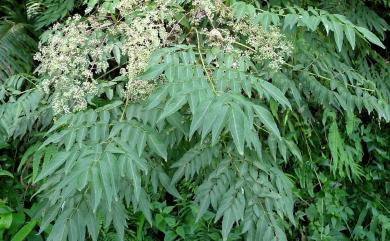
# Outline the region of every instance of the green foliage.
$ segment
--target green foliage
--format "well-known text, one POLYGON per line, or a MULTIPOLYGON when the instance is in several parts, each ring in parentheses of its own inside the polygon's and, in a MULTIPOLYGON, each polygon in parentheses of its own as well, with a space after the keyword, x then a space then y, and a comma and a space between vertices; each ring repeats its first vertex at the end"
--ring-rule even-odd
MULTIPOLYGON (((68 1, 46 0, 20 1, 14 7, 11 1, 0 1, 0 238, 6 240, 71 240, 265 240, 386 240, 390 230, 390 214, 386 205, 390 188, 389 158, 390 126, 390 69, 385 48, 386 36, 390 28, 383 13, 364 1, 267 1, 267 5, 260 1, 135 1, 68 1), (60 105, 77 107, 56 111, 60 105), (37 51, 37 37, 42 41, 37 51)), ((386 6, 387 1, 371 1, 386 6)))
POLYGON ((57 0, 43 0, 37 1, 33 0, 31 5, 29 6, 34 6, 33 4, 38 7, 33 11, 35 12, 39 12, 39 14, 35 13, 33 14, 36 14, 36 18, 34 20, 34 26, 39 29, 43 27, 47 26, 65 17, 75 6, 75 0, 69 0, 65 1, 57 0))
POLYGON ((2 0, 0 3, 0 84, 6 84, 6 79, 11 76, 16 74, 30 72, 32 68, 32 54, 36 51, 37 43, 37 38, 30 23, 27 21, 25 12, 22 4, 19 5, 13 1, 7 0, 2 0))

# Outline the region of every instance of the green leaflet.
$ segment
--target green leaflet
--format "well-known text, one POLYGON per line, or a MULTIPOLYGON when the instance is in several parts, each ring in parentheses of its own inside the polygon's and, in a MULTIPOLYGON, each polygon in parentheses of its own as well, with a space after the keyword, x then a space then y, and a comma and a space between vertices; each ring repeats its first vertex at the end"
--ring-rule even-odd
POLYGON ((246 10, 247 5, 243 2, 239 1, 240 2, 236 2, 233 6, 233 13, 235 17, 236 17, 238 21, 244 17, 246 13, 247 8, 246 10))
POLYGON ((114 46, 113 50, 113 54, 115 59, 118 65, 119 64, 121 63, 121 55, 120 48, 118 46, 114 46))
POLYGON ((183 96, 176 98, 171 99, 167 102, 165 107, 160 117, 159 116, 159 120, 165 119, 167 117, 178 111, 187 101, 187 98, 184 94, 183 96))
POLYGON ((6 170, 1 170, 0 168, 0 176, 6 177, 7 176, 11 178, 15 178, 14 177, 10 172, 6 170))
POLYGON ((37 224, 37 222, 35 221, 31 221, 22 227, 15 235, 11 240, 12 241, 23 241, 29 234, 37 224))
POLYGON ((266 81, 261 81, 260 84, 262 88, 278 102, 283 106, 291 108, 291 105, 289 101, 279 89, 270 83, 266 81))
POLYGON ((382 48, 386 48, 377 36, 365 28, 361 27, 356 27, 357 30, 370 42, 382 48))
POLYGON ((150 66, 144 73, 137 77, 138 79, 147 81, 150 80, 156 79, 165 69, 166 67, 166 65, 160 64, 155 64, 157 65, 150 66))
POLYGON ((343 29, 341 24, 333 20, 332 21, 334 33, 334 38, 339 52, 341 52, 343 43, 344 35, 343 29))
POLYGON ((213 101, 211 98, 210 100, 202 102, 195 110, 193 115, 193 119, 190 127, 189 136, 191 138, 195 132, 200 126, 202 123, 203 122, 213 123, 211 122, 214 121, 206 118, 206 114, 208 113, 211 106, 212 106, 213 101))
POLYGON ((167 150, 166 146, 157 136, 153 135, 149 135, 148 138, 148 143, 150 147, 151 148, 161 157, 166 160, 167 160, 167 150))
POLYGON ((257 114, 257 116, 259 119, 265 126, 269 131, 275 135, 280 138, 280 133, 278 128, 276 124, 274 119, 271 114, 266 108, 257 105, 253 107, 255 108, 254 109, 257 114))
POLYGON ((61 165, 65 163, 70 154, 69 152, 58 152, 60 153, 56 153, 56 157, 53 159, 49 161, 44 161, 42 169, 39 174, 34 181, 35 183, 50 175, 56 171, 61 165))
POLYGON ((241 109, 236 105, 233 104, 232 107, 230 114, 230 124, 229 129, 235 143, 237 149, 240 154, 243 155, 244 153, 244 132, 243 130, 248 127, 245 127, 245 116, 241 109))
POLYGON ((290 29, 290 30, 295 26, 298 21, 298 16, 295 14, 287 14, 285 17, 284 21, 284 25, 283 27, 285 30, 288 26, 290 29))
POLYGON ((353 28, 351 26, 345 25, 344 27, 344 31, 345 35, 351 46, 354 51, 356 44, 355 36, 355 32, 353 28))

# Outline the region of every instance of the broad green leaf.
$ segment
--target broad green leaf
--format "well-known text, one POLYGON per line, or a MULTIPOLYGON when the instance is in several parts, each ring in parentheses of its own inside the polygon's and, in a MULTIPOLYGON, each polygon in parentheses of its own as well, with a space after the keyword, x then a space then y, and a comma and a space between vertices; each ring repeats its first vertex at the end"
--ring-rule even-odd
POLYGON ((292 154, 300 161, 304 160, 302 158, 302 156, 298 146, 292 141, 290 140, 285 140, 285 142, 287 145, 287 146, 292 154))
POLYGON ((140 194, 139 207, 140 209, 143 213, 150 225, 152 225, 152 217, 150 203, 147 195, 143 189, 142 188, 140 194))
POLYGON ((118 147, 118 146, 113 143, 110 143, 106 146, 105 151, 105 152, 109 152, 115 154, 122 154, 126 153, 123 149, 118 147))
POLYGON ((148 104, 146 108, 148 110, 152 109, 156 107, 162 103, 165 99, 167 95, 169 92, 169 86, 165 85, 165 86, 159 88, 153 93, 149 96, 148 100, 148 104))
POLYGON ((17 171, 20 172, 22 167, 23 167, 29 158, 35 153, 36 153, 40 146, 40 144, 39 142, 29 147, 24 153, 21 160, 19 165, 17 171))
POLYGON ((113 171, 110 164, 110 160, 108 159, 101 159, 99 163, 100 175, 101 179, 104 189, 109 209, 111 209, 114 196, 116 195, 116 192, 114 187, 115 185, 112 181, 113 171))
POLYGON ((303 24, 312 31, 314 32, 317 28, 321 20, 316 16, 310 16, 306 11, 304 14, 300 16, 300 19, 303 24))
POLYGON ((75 219, 76 218, 71 218, 68 222, 69 227, 69 231, 68 240, 71 241, 76 241, 78 240, 79 230, 79 225, 75 219))
POLYGON ((143 154, 146 143, 147 138, 147 134, 143 132, 142 131, 138 137, 137 146, 138 155, 139 157, 143 154))
POLYGON ((79 145, 83 145, 82 144, 84 140, 87 136, 88 132, 88 128, 86 127, 81 127, 81 128, 77 130, 77 134, 76 141, 79 145))
POLYGON ((187 132, 187 127, 184 123, 184 117, 178 112, 171 115, 167 118, 167 121, 174 127, 179 130, 185 135, 186 135, 188 131, 187 132))
MULTIPOLYGON (((98 240, 99 232, 99 223, 97 219, 96 215, 93 214, 87 211, 89 210, 86 207, 82 209, 81 216, 80 218, 86 223, 88 230, 88 232, 92 240, 92 241, 96 241, 98 240)), ((80 221, 80 219, 79 218, 79 223, 80 221)))

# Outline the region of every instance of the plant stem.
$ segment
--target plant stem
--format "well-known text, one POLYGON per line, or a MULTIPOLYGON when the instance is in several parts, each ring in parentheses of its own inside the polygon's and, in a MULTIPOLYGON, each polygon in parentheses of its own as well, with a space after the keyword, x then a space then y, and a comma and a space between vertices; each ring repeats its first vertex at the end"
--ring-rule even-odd
POLYGON ((216 95, 217 95, 217 94, 214 83, 213 82, 206 68, 203 58, 200 48, 200 40, 198 31, 195 27, 195 30, 197 38, 197 45, 200 58, 204 72, 205 72, 209 82, 210 82, 210 84, 212 88, 213 93, 216 95))

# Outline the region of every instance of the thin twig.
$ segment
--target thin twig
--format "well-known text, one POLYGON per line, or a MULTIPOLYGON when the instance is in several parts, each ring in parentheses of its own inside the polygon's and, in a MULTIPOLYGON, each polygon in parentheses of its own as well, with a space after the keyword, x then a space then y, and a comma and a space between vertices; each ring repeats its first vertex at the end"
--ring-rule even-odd
MULTIPOLYGON (((332 79, 328 77, 322 75, 307 71, 304 72, 307 72, 309 75, 314 76, 325 80, 332 81, 332 79)), ((361 88, 363 90, 371 92, 375 92, 375 90, 370 89, 366 88, 353 85, 349 84, 346 84, 349 86, 355 88, 361 88)), ((290 67, 294 67, 293 65, 286 63, 284 64, 290 67)), ((304 71, 302 70, 296 70, 299 71, 304 71)))
POLYGON ((236 41, 232 42, 240 46, 245 48, 254 52, 258 52, 253 48, 251 48, 251 47, 236 41))
POLYGON ((217 93, 213 82, 212 81, 211 77, 210 77, 205 65, 202 54, 200 48, 200 43, 199 34, 196 28, 195 29, 195 30, 197 38, 198 51, 200 56, 200 61, 201 59, 202 66, 204 70, 212 88, 212 90, 217 96, 217 93))

